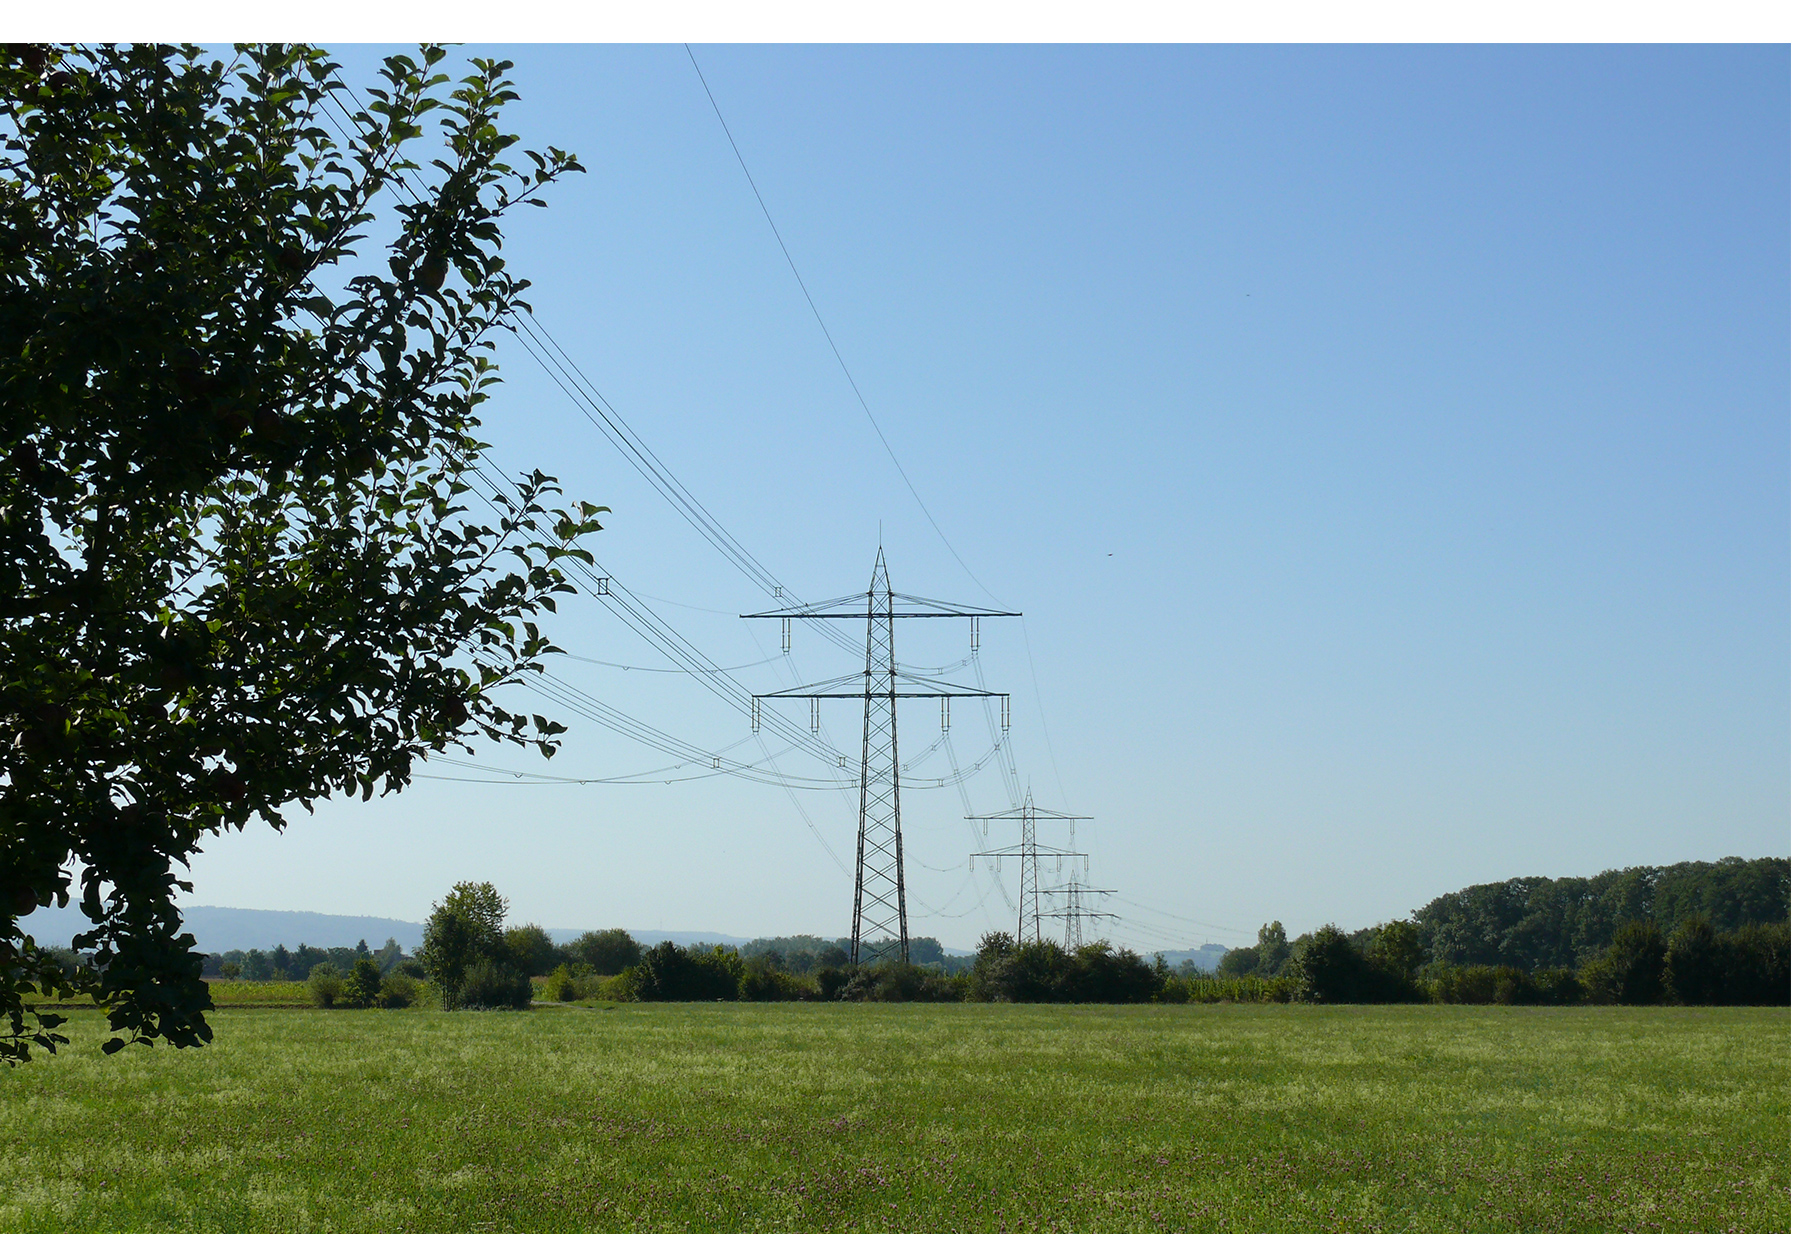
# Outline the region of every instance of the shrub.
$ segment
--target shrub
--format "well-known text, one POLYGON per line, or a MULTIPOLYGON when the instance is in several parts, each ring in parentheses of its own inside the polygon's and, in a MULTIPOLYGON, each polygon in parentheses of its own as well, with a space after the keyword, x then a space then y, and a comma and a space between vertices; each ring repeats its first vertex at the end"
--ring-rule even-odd
POLYGON ((711 1001, 736 999, 744 965, 736 954, 721 947, 684 949, 666 940, 644 953, 638 965, 629 970, 631 997, 641 1001, 711 1001))
POLYGON ((505 929, 503 936, 503 942, 511 966, 530 976, 545 976, 558 965, 559 951, 543 928, 534 923, 505 929))
POLYGON ((577 997, 574 980, 567 964, 560 964, 546 976, 540 994, 545 1000, 563 1002, 573 1001, 577 997))
POLYGON ((219 971, 221 976, 229 980, 238 978, 242 972, 242 967, 234 962, 227 961, 221 964, 219 971))
POLYGON ((818 988, 802 978, 783 971, 769 963, 758 962, 746 965, 739 981, 738 998, 743 1001, 761 1002, 806 1000, 817 996, 818 988))
POLYGON ((821 998, 827 1000, 836 1000, 849 980, 849 973, 841 966, 824 966, 819 969, 815 976, 821 998))
POLYGON ((840 1000, 872 1002, 942 1002, 963 1001, 971 984, 967 976, 948 977, 938 971, 896 961, 878 965, 865 965, 849 971, 846 980, 836 994, 840 1000))
POLYGON ((339 969, 331 962, 322 962, 313 966, 308 979, 308 993, 314 1005, 323 1008, 331 1008, 345 993, 345 983, 339 969))
POLYGON ((1596 1001, 1629 1005, 1653 1004, 1662 1000, 1666 949, 1661 931, 1652 921, 1626 922, 1618 928, 1606 953, 1583 970, 1583 981, 1596 1001))
POLYGON ((375 1004, 384 1009, 398 1009, 412 1006, 419 1000, 420 984, 415 978, 399 972, 390 972, 381 978, 375 1004))
POLYGON ((590 967, 600 976, 613 976, 639 964, 643 955, 643 947, 622 927, 607 930, 586 932, 564 949, 572 960, 590 967))
POLYGON ((1249 975, 1255 973, 1260 957, 1256 947, 1239 947, 1226 952, 1220 959, 1215 972, 1222 977, 1231 978, 1249 975))
POLYGON ((487 959, 477 961, 466 970, 462 984, 456 996, 456 1005, 463 1009, 525 1009, 530 1005, 532 994, 531 980, 528 976, 509 966, 487 959))
POLYGON ((1485 965, 1460 965, 1437 968, 1433 971, 1429 985, 1429 996, 1433 1002, 1445 1004, 1485 1005, 1495 1003, 1497 982, 1496 968, 1485 965))
POLYGON ((353 1007, 362 1008, 373 1006, 380 993, 382 978, 378 964, 370 957, 357 960, 344 984, 343 994, 347 1002, 353 1007))
POLYGON ((1369 971, 1367 962, 1350 937, 1334 925, 1326 925, 1296 941, 1291 953, 1290 961, 1300 997, 1304 1001, 1319 1003, 1350 1003, 1368 1001, 1369 971))
POLYGON ((1728 936, 1724 959, 1728 973, 1722 985, 1724 998, 1736 1005, 1788 1005, 1791 1000, 1791 926, 1786 922, 1777 924, 1748 924, 1728 936))
POLYGON ((1717 935, 1710 921, 1698 916, 1689 919, 1676 929, 1670 938, 1665 956, 1663 979, 1665 990, 1672 1001, 1690 1005, 1714 1005, 1725 1001, 1728 976, 1727 947, 1717 935))
POLYGON ((596 977, 591 997, 618 1002, 631 1001, 635 996, 634 976, 635 970, 629 969, 622 973, 606 977, 596 977))
POLYGON ((574 965, 565 963, 557 966, 544 981, 543 997, 548 1000, 565 1002, 594 997, 603 982, 586 964, 578 963, 574 965))
POLYGON ((1532 984, 1536 992, 1538 1002, 1545 1005, 1560 1006, 1573 1006, 1584 1002, 1585 991, 1576 973, 1569 968, 1551 968, 1539 970, 1532 975, 1532 984))

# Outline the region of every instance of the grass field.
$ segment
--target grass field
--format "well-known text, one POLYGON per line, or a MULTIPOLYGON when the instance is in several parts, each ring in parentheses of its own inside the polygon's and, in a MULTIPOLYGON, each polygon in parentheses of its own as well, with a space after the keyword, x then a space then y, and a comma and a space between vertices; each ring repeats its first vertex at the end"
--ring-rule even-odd
POLYGON ((903 1230, 907 1231, 1786 1230, 1789 1224, 1789 1012, 1785 1009, 1334 1008, 1266 1006, 1092 1008, 953 1005, 714 1004, 537 1009, 528 1013, 219 1010, 216 1043, 202 1051, 134 1050, 103 1060, 98 1017, 78 1014, 64 1054, 0 1075, 0 1231, 903 1230))

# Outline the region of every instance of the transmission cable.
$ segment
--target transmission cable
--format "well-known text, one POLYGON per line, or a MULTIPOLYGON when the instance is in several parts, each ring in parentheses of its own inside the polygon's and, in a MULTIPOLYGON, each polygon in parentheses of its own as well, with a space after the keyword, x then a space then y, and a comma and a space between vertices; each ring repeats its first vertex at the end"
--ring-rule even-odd
POLYGON ((935 532, 961 568, 990 599, 998 600, 979 580, 957 552, 916 489, 882 430, 838 348, 779 231, 690 46, 684 42, 684 47, 726 137, 769 226, 822 333, 873 429, 896 470, 935 532))

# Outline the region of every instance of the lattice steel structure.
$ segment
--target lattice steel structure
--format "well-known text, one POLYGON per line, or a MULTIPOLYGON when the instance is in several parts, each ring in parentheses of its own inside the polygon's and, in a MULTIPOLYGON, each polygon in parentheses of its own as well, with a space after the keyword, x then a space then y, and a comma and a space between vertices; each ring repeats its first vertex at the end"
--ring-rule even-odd
POLYGON ((909 962, 901 818, 897 702, 904 698, 939 698, 981 698, 1007 698, 1005 694, 927 679, 901 670, 896 664, 894 622, 899 619, 965 617, 972 620, 972 639, 980 617, 1018 617, 1019 613, 952 604, 893 592, 883 552, 879 548, 868 592, 827 602, 742 615, 747 618, 781 618, 786 651, 792 620, 856 619, 867 622, 865 670, 829 681, 753 696, 756 704, 768 699, 801 698, 812 699, 812 726, 819 726, 818 700, 861 698, 864 710, 855 884, 850 957, 852 965, 896 959, 909 962))
POLYGON ((1039 863, 1045 858, 1086 858, 1087 854, 1040 844, 1037 839, 1037 823, 1040 817, 1069 822, 1072 837, 1074 821, 1090 820, 1092 816, 1077 816, 1035 806, 1028 788, 1023 805, 1015 809, 998 813, 968 817, 976 821, 1018 821, 1022 830, 1019 845, 970 854, 971 866, 976 858, 994 859, 1016 857, 1020 859, 1019 917, 1017 939, 1021 942, 1026 941, 1026 924, 1029 915, 1033 941, 1042 941, 1042 918, 1059 915, 1045 912, 1041 907, 1041 878, 1039 863))
POLYGON ((1071 876, 1070 880, 1061 886, 1040 890, 1038 895, 1047 897, 1064 896, 1062 909, 1041 913, 1042 918, 1059 919, 1064 923, 1064 948, 1071 952, 1078 950, 1085 944, 1083 921, 1107 919, 1118 920, 1118 914, 1087 909, 1081 896, 1105 896, 1117 893, 1115 889, 1102 889, 1085 886, 1071 876))

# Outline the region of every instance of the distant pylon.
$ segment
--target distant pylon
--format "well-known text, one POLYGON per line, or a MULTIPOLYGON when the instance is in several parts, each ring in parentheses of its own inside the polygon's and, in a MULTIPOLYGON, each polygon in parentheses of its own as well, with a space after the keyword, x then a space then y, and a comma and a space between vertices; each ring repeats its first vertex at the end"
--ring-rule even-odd
POLYGON ((1017 940, 1024 943, 1029 919, 1032 940, 1042 940, 1042 918, 1059 914, 1044 911, 1041 902, 1042 891, 1039 864, 1043 858, 1086 858, 1087 854, 1040 844, 1035 833, 1039 816, 1070 822, 1072 834, 1074 821, 1091 819, 1091 816, 1076 816, 1035 806, 1029 787, 1022 806, 1012 810, 981 816, 968 816, 978 821, 1018 821, 1022 830, 1019 845, 971 854, 971 864, 976 857, 990 858, 1017 857, 1021 860, 1019 912, 1017 940))
POLYGON ((864 714, 855 884, 850 956, 851 965, 910 959, 905 897, 897 725, 897 699, 930 697, 945 700, 942 722, 947 729, 949 698, 1008 698, 1004 694, 922 678, 898 668, 894 648, 894 620, 903 618, 1016 617, 1019 613, 948 604, 893 592, 883 550, 879 548, 868 592, 825 603, 743 615, 755 618, 852 619, 867 621, 865 668, 860 675, 754 696, 757 700, 783 698, 829 699, 856 698, 863 700, 864 714))
POLYGON ((1088 920, 1117 919, 1117 914, 1086 909, 1080 897, 1088 895, 1103 896, 1114 894, 1116 890, 1093 888, 1082 884, 1072 876, 1067 884, 1042 890, 1039 895, 1054 897, 1061 894, 1065 899, 1061 910, 1042 913, 1044 917, 1063 920, 1064 926, 1064 948, 1071 952, 1079 950, 1085 943, 1083 922, 1088 920))

